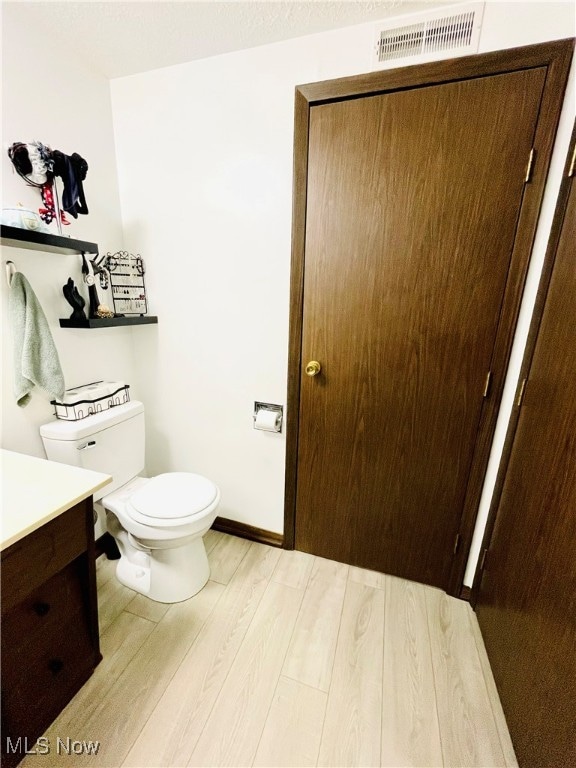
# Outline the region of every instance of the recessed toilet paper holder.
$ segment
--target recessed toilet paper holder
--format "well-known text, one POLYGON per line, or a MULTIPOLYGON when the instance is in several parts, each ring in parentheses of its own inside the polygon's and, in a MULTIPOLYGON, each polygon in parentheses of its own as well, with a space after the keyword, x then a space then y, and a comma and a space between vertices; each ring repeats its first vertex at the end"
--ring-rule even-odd
POLYGON ((254 412, 253 416, 254 424, 254 429, 278 433, 282 432, 283 418, 283 405, 255 401, 254 406, 254 412))

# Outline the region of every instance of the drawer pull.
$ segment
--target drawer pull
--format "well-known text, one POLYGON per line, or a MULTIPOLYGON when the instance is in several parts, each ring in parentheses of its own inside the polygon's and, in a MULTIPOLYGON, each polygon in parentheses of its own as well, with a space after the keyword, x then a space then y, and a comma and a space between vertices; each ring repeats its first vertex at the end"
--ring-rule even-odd
POLYGON ((63 660, 56 658, 49 660, 48 666, 53 675, 57 675, 62 669, 64 665, 63 660))
POLYGON ((41 617, 45 616, 50 610, 50 605, 47 603, 39 601, 39 602, 34 603, 33 608, 36 614, 41 617))

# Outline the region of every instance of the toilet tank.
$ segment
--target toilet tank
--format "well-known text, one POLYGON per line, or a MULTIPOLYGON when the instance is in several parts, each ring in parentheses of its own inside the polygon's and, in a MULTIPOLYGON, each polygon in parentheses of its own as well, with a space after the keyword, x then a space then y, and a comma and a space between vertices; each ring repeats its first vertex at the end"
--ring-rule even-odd
POLYGON ((39 427, 47 458, 50 460, 109 474, 113 477, 113 482, 94 494, 95 501, 115 490, 140 474, 144 470, 145 455, 144 405, 137 401, 131 401, 77 421, 69 421, 57 419, 39 427))

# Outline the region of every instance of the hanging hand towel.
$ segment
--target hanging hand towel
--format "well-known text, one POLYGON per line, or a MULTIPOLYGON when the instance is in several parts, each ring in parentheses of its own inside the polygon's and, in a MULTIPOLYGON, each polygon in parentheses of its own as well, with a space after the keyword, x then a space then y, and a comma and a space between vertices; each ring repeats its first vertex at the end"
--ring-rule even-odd
POLYGON ((29 283, 22 273, 17 272, 12 275, 10 286, 10 315, 12 326, 14 345, 14 388, 18 406, 25 406, 30 400, 32 388, 36 385, 40 386, 56 399, 60 400, 64 395, 65 383, 57 351, 45 315, 39 302, 29 283))

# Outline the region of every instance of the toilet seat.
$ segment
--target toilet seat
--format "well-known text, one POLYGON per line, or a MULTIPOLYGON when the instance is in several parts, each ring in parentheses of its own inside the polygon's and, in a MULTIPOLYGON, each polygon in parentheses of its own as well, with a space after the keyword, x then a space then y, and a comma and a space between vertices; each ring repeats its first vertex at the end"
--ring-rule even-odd
POLYGON ((141 524, 153 527, 168 527, 184 525, 210 512, 219 499, 218 489, 211 481, 202 476, 191 473, 175 472, 158 475, 151 479, 129 496, 125 510, 131 519, 141 524))
POLYGON ((172 472, 156 476, 130 496, 130 504, 133 510, 143 517, 143 523, 148 519, 152 525, 158 520, 176 520, 193 516, 202 512, 211 505, 217 495, 217 488, 209 479, 197 474, 181 472, 172 472))
POLYGON ((126 529, 137 536, 151 538, 155 535, 162 539, 173 534, 179 529, 183 535, 188 530, 202 527, 204 519, 216 509, 220 499, 220 493, 216 485, 205 477, 191 473, 175 473, 162 474, 150 479, 139 477, 102 499, 103 506, 116 514, 126 529))

